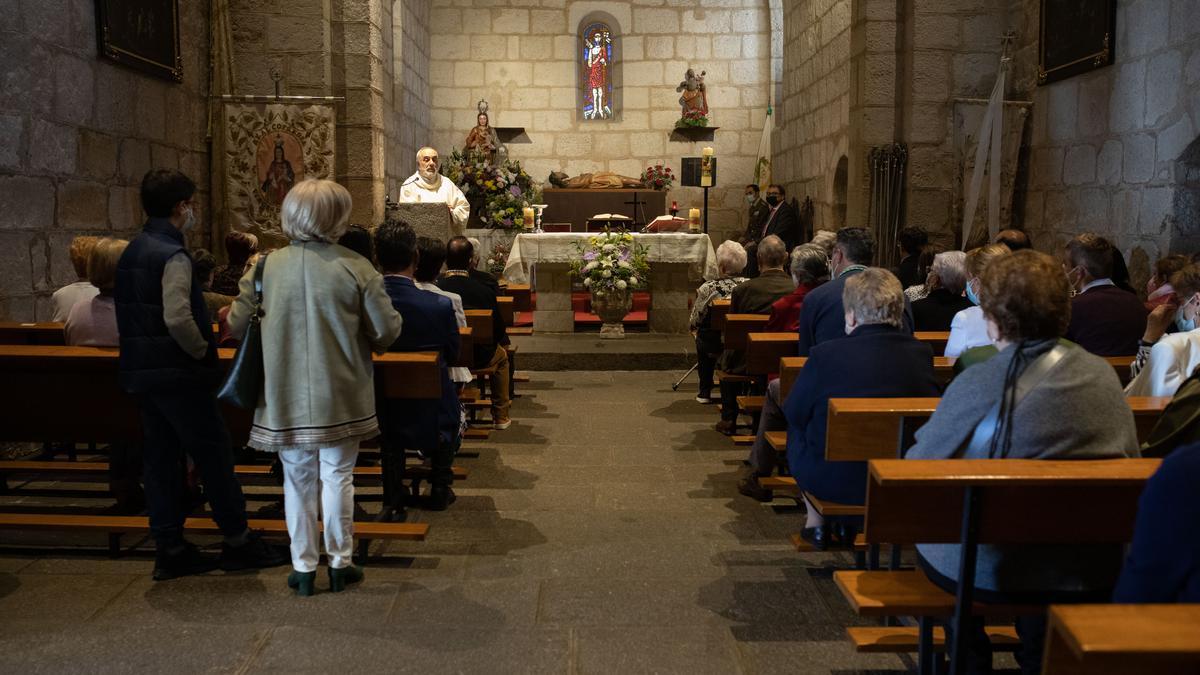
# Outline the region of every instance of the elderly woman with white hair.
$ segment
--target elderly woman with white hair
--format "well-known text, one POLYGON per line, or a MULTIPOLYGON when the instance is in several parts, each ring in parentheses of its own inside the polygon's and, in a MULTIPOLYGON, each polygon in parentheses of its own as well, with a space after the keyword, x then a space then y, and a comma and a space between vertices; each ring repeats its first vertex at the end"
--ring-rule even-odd
POLYGON ((935 255, 925 282, 927 293, 925 297, 912 302, 912 308, 915 331, 949 331, 955 315, 959 312, 973 306, 971 301, 963 295, 967 281, 966 260, 966 253, 959 251, 946 251, 935 255))
POLYGON ((717 357, 724 351, 720 331, 712 329, 710 323, 710 309, 714 300, 729 299, 734 288, 747 280, 741 275, 747 263, 746 249, 738 242, 727 240, 720 245, 716 252, 719 275, 718 279, 706 281, 698 288, 690 315, 689 326, 695 337, 698 363, 699 389, 696 400, 701 403, 710 403, 717 357))
MULTIPOLYGON (((384 353, 400 334, 401 321, 384 288, 383 278, 368 260, 335 243, 346 231, 352 203, 348 190, 331 180, 302 180, 286 194, 281 211, 282 228, 291 244, 268 255, 262 264, 262 334, 265 383, 250 432, 249 445, 261 450, 278 452, 284 471, 285 510, 294 569, 287 582, 300 595, 312 595, 319 555, 318 510, 322 513, 330 590, 336 592, 363 578, 362 571, 353 565, 353 470, 360 443, 379 434, 374 397, 372 353, 384 353)), ((256 265, 241 278, 239 295, 227 317, 232 333, 241 339, 254 313, 256 265)))

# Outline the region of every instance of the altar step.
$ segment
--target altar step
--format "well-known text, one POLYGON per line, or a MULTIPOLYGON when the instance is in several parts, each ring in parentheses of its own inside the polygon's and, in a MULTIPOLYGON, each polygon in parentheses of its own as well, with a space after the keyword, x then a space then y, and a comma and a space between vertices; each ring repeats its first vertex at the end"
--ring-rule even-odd
MULTIPOLYGON (((695 341, 690 335, 666 334, 630 331, 624 339, 602 339, 597 332, 580 332, 573 333, 538 333, 528 336, 513 336, 513 343, 518 346, 517 368, 521 371, 559 371, 563 370, 624 371, 660 370, 664 372, 663 386, 667 387, 695 363, 695 341)), ((693 373, 682 387, 695 387, 697 377, 693 373)), ((531 388, 523 385, 526 394, 531 388)))

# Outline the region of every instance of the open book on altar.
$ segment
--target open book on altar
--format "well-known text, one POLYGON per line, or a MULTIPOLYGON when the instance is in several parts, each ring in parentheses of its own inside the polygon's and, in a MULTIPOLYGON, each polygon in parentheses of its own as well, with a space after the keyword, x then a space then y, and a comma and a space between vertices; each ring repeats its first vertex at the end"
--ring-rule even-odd
POLYGON ((632 220, 628 217, 620 214, 603 213, 605 214, 597 214, 592 216, 591 220, 632 220))

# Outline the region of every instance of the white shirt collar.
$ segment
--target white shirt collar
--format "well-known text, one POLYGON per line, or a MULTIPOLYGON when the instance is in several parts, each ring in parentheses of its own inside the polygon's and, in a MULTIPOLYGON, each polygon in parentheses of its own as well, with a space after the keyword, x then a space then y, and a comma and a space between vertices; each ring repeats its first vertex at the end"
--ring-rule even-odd
POLYGON ((1079 293, 1082 294, 1093 288, 1104 286, 1115 286, 1114 282, 1109 278, 1105 278, 1101 279, 1097 279, 1085 285, 1079 293))

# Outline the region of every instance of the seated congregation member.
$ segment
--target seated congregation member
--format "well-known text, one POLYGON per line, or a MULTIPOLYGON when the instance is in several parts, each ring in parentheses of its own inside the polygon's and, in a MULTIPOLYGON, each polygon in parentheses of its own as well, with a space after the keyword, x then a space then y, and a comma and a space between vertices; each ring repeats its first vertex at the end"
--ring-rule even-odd
MULTIPOLYGON (((778 236, 769 235, 760 241, 757 250, 759 276, 736 286, 731 293, 729 314, 769 314, 772 306, 778 299, 792 292, 794 286, 790 274, 783 268, 789 263, 789 255, 784 243, 778 236)), ((716 424, 716 430, 727 435, 733 435, 738 414, 737 395, 744 390, 744 383, 722 381, 720 385, 721 397, 721 421, 716 424)), ((724 348, 718 361, 718 367, 726 373, 738 375, 745 373, 745 351, 724 348)))
POLYGON ((926 275, 920 273, 919 266, 921 254, 929 244, 928 234, 923 228, 912 226, 908 226, 901 229, 898 234, 898 246, 902 255, 896 275, 904 289, 925 282, 926 275))
POLYGON ((113 292, 116 282, 116 273, 118 261, 128 245, 126 240, 105 238, 99 240, 93 248, 88 261, 87 277, 91 285, 98 289, 98 296, 76 303, 69 313, 64 326, 65 342, 68 346, 119 347, 119 335, 117 325, 116 307, 113 292))
POLYGON ((827 258, 832 256, 833 249, 837 241, 837 235, 835 231, 831 230, 819 230, 814 233, 812 240, 808 242, 819 247, 825 254, 827 258))
POLYGON ((911 304, 928 296, 932 289, 928 284, 928 278, 929 272, 937 255, 944 250, 937 244, 931 244, 924 247, 918 258, 918 265, 917 272, 921 280, 918 284, 906 286, 904 292, 907 299, 911 304))
POLYGON ((1009 250, 1013 252, 1033 247, 1028 236, 1025 232, 1015 229, 1006 229, 999 232, 994 242, 1000 244, 1005 245, 1009 250))
POLYGON ((698 366, 699 388, 696 400, 701 403, 711 403, 714 373, 717 359, 723 350, 721 331, 711 328, 711 309, 713 301, 719 299, 729 299, 734 288, 748 280, 741 275, 747 263, 746 251, 740 243, 728 240, 720 245, 716 251, 718 278, 704 283, 697 289, 689 320, 689 327, 695 338, 698 366))
MULTIPOLYGON (((738 484, 739 492, 760 501, 772 501, 772 492, 759 485, 758 478, 772 475, 776 466, 776 453, 766 441, 766 433, 773 431, 783 431, 788 427, 781 408, 779 379, 775 378, 768 383, 754 441, 747 461, 750 469, 738 484)), ((827 280, 827 259, 821 247, 810 243, 797 247, 791 254, 791 275, 797 287, 793 293, 777 301, 772 306, 772 313, 765 330, 783 332, 796 331, 804 299, 811 290, 827 280)))
MULTIPOLYGON (((450 301, 454 309, 457 325, 466 328, 467 323, 461 297, 454 293, 444 291, 435 283, 442 272, 446 253, 446 244, 435 238, 422 236, 417 238, 418 257, 413 277, 416 288, 445 297, 450 301)), ((469 368, 461 366, 450 366, 450 379, 457 385, 462 385, 472 381, 469 368)))
MULTIPOLYGON (((1119 382, 1111 365, 1078 346, 1061 340, 1069 318, 1069 287, 1060 266, 1052 257, 1029 249, 998 257, 984 269, 978 290, 987 327, 999 354, 965 370, 951 382, 930 420, 916 434, 916 443, 905 456, 910 459, 1092 459, 1134 457, 1139 453, 1133 414, 1123 399, 1119 382)), ((1120 568, 1121 550, 1106 546, 988 546, 979 547, 976 582, 980 601, 1037 604, 1056 601, 1083 601, 1108 597, 1120 568)), ((953 594, 959 569, 959 545, 918 545, 919 563, 933 582, 953 594)), ((1018 618, 1017 627, 1023 645, 1017 657, 1025 672, 1034 672, 1041 662, 1041 646, 1045 633, 1045 616, 1018 618)), ((990 666, 990 649, 981 618, 973 628, 970 663, 981 669, 990 666)))
POLYGON ((230 570, 277 566, 287 559, 248 528, 243 493, 234 476, 231 440, 215 396, 215 388, 222 376, 211 326, 199 286, 194 283, 191 260, 183 235, 196 224, 195 183, 176 170, 150 170, 143 178, 140 190, 142 206, 148 217, 141 233, 127 246, 117 265, 114 293, 120 346, 118 379, 123 390, 135 396, 140 409, 147 508, 157 552, 153 576, 158 581, 220 568, 230 570), (213 559, 185 540, 183 530, 185 518, 183 470, 185 458, 190 458, 202 478, 212 514, 224 538, 220 559, 213 559))
POLYGON ((1195 488, 1200 482, 1200 444, 1191 444, 1177 449, 1164 459, 1160 467, 1148 481, 1140 497, 1133 539, 1113 595, 1115 603, 1200 603, 1200 538, 1184 534, 1195 531, 1196 523, 1200 522, 1200 495, 1195 488))
POLYGON ((1084 233, 1073 238, 1063 250, 1063 268, 1075 293, 1071 301, 1070 321, 1065 337, 1098 356, 1131 356, 1137 353, 1139 340, 1146 328, 1147 312, 1142 302, 1132 293, 1117 287, 1112 280, 1114 248, 1106 238, 1091 233, 1084 233))
MULTIPOLYGON (((800 488, 820 499, 844 504, 861 505, 865 502, 867 467, 866 462, 826 462, 825 450, 828 400, 839 397, 935 397, 940 389, 934 375, 932 350, 905 330, 904 297, 898 279, 890 272, 881 268, 868 268, 850 277, 843 284, 843 323, 846 339, 827 341, 815 346, 782 407, 787 421, 787 453, 789 470, 800 488)), ((801 536, 822 551, 831 539, 822 516, 808 503, 807 522, 801 536)), ((854 541, 851 534, 845 543, 854 541)))
POLYGON ((362 256, 373 264, 375 263, 375 254, 374 245, 371 232, 364 226, 357 224, 351 224, 343 235, 338 239, 337 243, 341 246, 355 252, 362 256))
POLYGON ((948 251, 936 255, 930 268, 925 284, 929 291, 925 298, 912 302, 912 308, 915 331, 950 331, 953 320, 958 313, 971 307, 972 303, 964 294, 966 283, 966 254, 961 251, 948 251))
POLYGON ((379 409, 383 411, 385 506, 395 516, 404 513, 403 488, 402 481, 406 449, 417 450, 431 462, 430 491, 427 507, 433 510, 444 510, 454 501, 452 463, 457 446, 460 421, 458 393, 450 378, 448 365, 458 359, 460 339, 453 305, 449 298, 421 290, 414 283, 413 276, 418 256, 416 234, 407 223, 391 221, 380 226, 374 234, 374 247, 384 279, 385 288, 394 308, 400 313, 405 328, 390 349, 394 351, 435 351, 441 354, 441 399, 437 401, 408 401, 390 402, 379 409))
POLYGON ((230 296, 237 296, 240 281, 248 267, 250 259, 258 253, 258 240, 255 235, 243 232, 231 231, 223 238, 227 257, 227 264, 216 267, 211 287, 214 292, 230 296))
POLYGON ((1009 248, 1001 244, 989 244, 972 250, 966 254, 965 260, 966 280, 964 287, 965 294, 971 306, 956 313, 952 318, 949 336, 944 355, 948 357, 957 358, 967 350, 992 344, 993 340, 987 332, 987 325, 980 307, 979 291, 982 274, 993 261, 1010 254, 1009 248))
POLYGON ((837 232, 829 263, 831 280, 808 294, 800 312, 798 356, 808 356, 812 347, 825 341, 845 337, 842 292, 848 278, 863 271, 870 264, 874 254, 874 239, 868 230, 861 228, 843 228, 837 232))
POLYGON ((480 240, 474 237, 469 237, 468 240, 471 244, 472 248, 472 257, 469 270, 469 276, 473 279, 482 283, 498 295, 499 293, 499 283, 495 276, 484 270, 479 269, 482 253, 482 246, 480 240))
POLYGON ((1128 396, 1174 396, 1180 386, 1200 364, 1200 332, 1197 328, 1197 320, 1200 315, 1200 265, 1193 264, 1176 273, 1171 284, 1180 304, 1159 305, 1149 315, 1145 331, 1139 342, 1137 355, 1131 367, 1132 380, 1125 390, 1128 396), (1172 326, 1179 332, 1169 334, 1165 332, 1172 326))
POLYGON ((72 265, 78 280, 56 290, 51 298, 52 310, 51 322, 60 323, 65 322, 71 310, 77 302, 94 298, 100 291, 88 281, 88 262, 92 251, 100 240, 97 236, 77 236, 72 239, 68 253, 72 265))
POLYGON ((799 327, 799 317, 805 296, 828 279, 828 264, 823 249, 810 243, 796 247, 792 252, 789 270, 795 287, 791 293, 775 301, 771 306, 770 318, 764 328, 765 332, 796 332, 799 327))
POLYGON ((491 376, 492 388, 492 412, 495 429, 506 429, 512 424, 509 416, 510 400, 509 358, 504 347, 510 344, 505 325, 499 310, 496 292, 492 287, 470 275, 473 246, 467 238, 458 235, 448 242, 446 250, 446 272, 438 282, 440 289, 459 295, 466 310, 491 310, 493 323, 493 342, 487 343, 473 340, 474 369, 495 368, 491 376))
POLYGON ((235 298, 214 292, 211 289, 217 264, 213 255, 205 249, 201 248, 192 251, 195 282, 201 287, 206 307, 210 318, 216 319, 221 309, 230 306, 235 298))
MULTIPOLYGON (((362 579, 362 571, 352 564, 354 490, 352 474, 361 442, 379 435, 374 394, 372 352, 384 353, 400 334, 402 321, 385 290, 383 278, 365 258, 335 243, 345 232, 352 205, 350 193, 334 181, 310 179, 299 182, 288 192, 281 207, 282 230, 292 243, 266 256, 263 271, 263 313, 261 325, 264 375, 263 391, 249 436, 249 446, 278 454, 283 467, 285 515, 291 540, 292 571, 287 582, 300 596, 313 594, 321 538, 318 514, 322 515, 331 592, 362 579)), ((241 290, 227 318, 231 332, 241 340, 254 310, 253 268, 241 279, 241 290)))
POLYGON ((1162 257, 1155 264, 1146 286, 1147 298, 1145 304, 1147 310, 1152 311, 1155 307, 1166 304, 1178 305, 1175 291, 1171 282, 1172 277, 1191 263, 1190 259, 1186 256, 1175 254, 1162 257))

